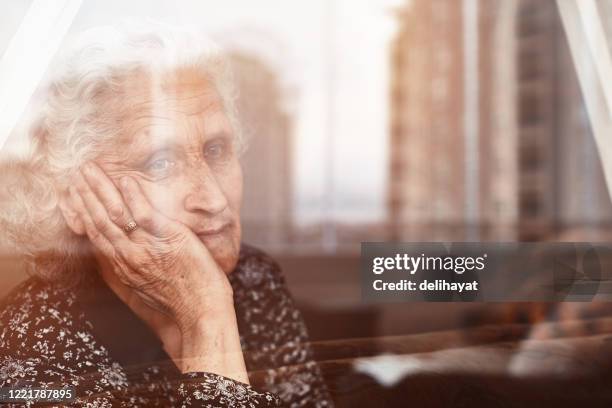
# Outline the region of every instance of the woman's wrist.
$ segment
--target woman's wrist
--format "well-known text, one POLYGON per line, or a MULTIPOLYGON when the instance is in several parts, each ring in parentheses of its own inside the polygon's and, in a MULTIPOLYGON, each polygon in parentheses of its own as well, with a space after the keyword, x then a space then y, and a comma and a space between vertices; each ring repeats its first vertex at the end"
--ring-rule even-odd
POLYGON ((184 339, 196 338, 210 330, 215 330, 229 324, 235 324, 236 318, 233 299, 224 298, 213 301, 214 305, 207 304, 199 306, 177 323, 184 339))
POLYGON ((186 302, 189 306, 184 308, 182 312, 176 317, 177 324, 181 332, 185 335, 194 334, 201 330, 206 326, 216 321, 225 321, 235 319, 235 314, 232 287, 227 284, 228 288, 221 286, 216 289, 210 288, 201 290, 194 295, 194 300, 186 302))
POLYGON ((248 384, 248 378, 242 352, 235 313, 232 303, 230 308, 213 316, 205 314, 199 317, 193 325, 182 332, 182 372, 209 372, 225 376, 248 384))

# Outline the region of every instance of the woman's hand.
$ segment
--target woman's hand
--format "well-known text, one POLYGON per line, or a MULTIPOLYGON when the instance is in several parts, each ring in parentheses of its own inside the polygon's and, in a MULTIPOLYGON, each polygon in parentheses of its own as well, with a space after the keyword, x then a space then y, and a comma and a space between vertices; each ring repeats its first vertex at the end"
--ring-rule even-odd
POLYGON ((226 275, 216 263, 207 248, 188 227, 179 222, 169 219, 154 209, 135 180, 124 176, 120 182, 120 191, 99 167, 93 163, 87 163, 82 169, 73 186, 69 187, 71 206, 76 212, 89 239, 103 256, 121 282, 133 290, 147 305, 170 316, 176 323, 181 333, 181 348, 177 363, 183 372, 199 371, 216 373, 245 383, 249 382, 242 352, 233 302, 233 293, 226 275), (137 229, 126 228, 131 221, 136 221, 137 229))
POLYGON ((89 239, 111 265, 116 275, 122 283, 134 290, 146 304, 169 315, 175 321, 182 333, 198 330, 204 315, 215 316, 225 313, 227 308, 233 309, 232 290, 225 274, 216 263, 206 247, 190 229, 182 223, 169 219, 154 209, 135 180, 125 175, 119 182, 120 192, 100 168, 92 162, 84 165, 73 186, 68 189, 73 207, 79 214, 89 239), (135 220, 137 227, 134 231, 126 231, 126 225, 135 220))

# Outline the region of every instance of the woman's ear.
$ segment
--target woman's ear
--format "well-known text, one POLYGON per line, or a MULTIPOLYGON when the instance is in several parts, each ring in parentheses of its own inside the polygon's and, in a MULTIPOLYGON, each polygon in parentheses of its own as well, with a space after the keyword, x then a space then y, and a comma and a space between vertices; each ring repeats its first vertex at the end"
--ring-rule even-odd
POLYGON ((69 194, 66 190, 60 197, 59 202, 59 206, 63 216, 66 222, 69 227, 75 234, 80 235, 85 235, 86 231, 85 230, 84 225, 78 213, 75 209, 70 198, 69 194))

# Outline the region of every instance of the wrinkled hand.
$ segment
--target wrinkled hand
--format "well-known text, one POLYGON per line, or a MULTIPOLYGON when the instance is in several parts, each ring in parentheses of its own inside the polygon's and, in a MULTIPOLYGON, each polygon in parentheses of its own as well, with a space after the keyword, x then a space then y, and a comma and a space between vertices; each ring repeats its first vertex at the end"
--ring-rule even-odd
POLYGON ((146 304, 173 317, 181 331, 189 330, 205 312, 214 313, 232 301, 232 290, 225 274, 216 263, 206 247, 190 229, 182 223, 169 219, 154 209, 148 201, 136 180, 126 176, 121 179, 118 190, 102 169, 93 163, 84 165, 73 186, 69 187, 70 199, 74 208, 80 216, 89 239, 110 263, 120 281, 135 291, 146 304), (124 230, 129 221, 136 221, 138 228, 130 232, 124 230))

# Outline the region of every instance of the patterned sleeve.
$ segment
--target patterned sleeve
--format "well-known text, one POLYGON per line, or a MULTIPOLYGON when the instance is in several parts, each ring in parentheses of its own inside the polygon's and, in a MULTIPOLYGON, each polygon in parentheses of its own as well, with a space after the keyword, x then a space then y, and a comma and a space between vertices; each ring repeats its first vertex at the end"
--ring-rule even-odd
POLYGON ((203 406, 226 407, 280 407, 280 400, 274 395, 267 392, 259 392, 248 385, 219 375, 208 373, 187 373, 178 387, 179 405, 186 406, 203 406))
POLYGON ((255 408, 280 407, 280 400, 273 394, 266 392, 259 392, 249 385, 213 373, 195 372, 184 374, 175 380, 157 381, 146 383, 133 383, 129 388, 99 395, 94 394, 87 398, 80 398, 71 405, 75 407, 108 406, 116 407, 153 406, 198 407, 241 408, 255 408))
MULTIPOLYGON (((153 381, 149 383, 133 384, 126 388, 112 388, 102 387, 102 392, 91 392, 96 386, 85 389, 86 383, 76 387, 76 399, 69 401, 62 401, 62 405, 78 408, 83 407, 121 407, 150 406, 165 407, 169 406, 186 407, 253 408, 280 407, 280 400, 271 393, 257 391, 250 386, 225 377, 210 373, 189 373, 174 381, 153 381)), ((29 388, 35 383, 37 387, 54 388, 64 388, 68 384, 40 381, 40 376, 22 377, 14 378, 13 384, 3 384, 15 388, 29 388)), ((21 401, 7 406, 36 406, 35 401, 21 401)), ((0 370, 6 370, 8 366, 0 366, 0 370)), ((96 383, 101 379, 96 378, 96 383)))

